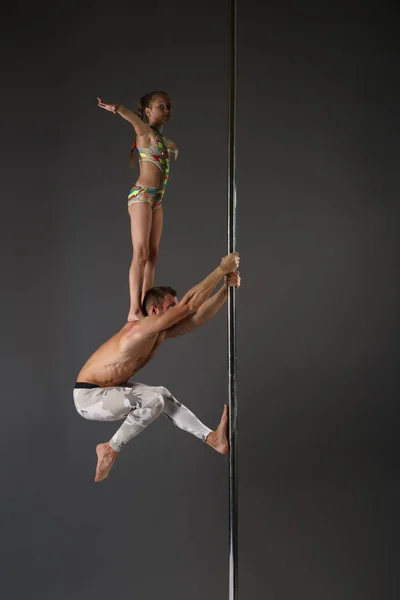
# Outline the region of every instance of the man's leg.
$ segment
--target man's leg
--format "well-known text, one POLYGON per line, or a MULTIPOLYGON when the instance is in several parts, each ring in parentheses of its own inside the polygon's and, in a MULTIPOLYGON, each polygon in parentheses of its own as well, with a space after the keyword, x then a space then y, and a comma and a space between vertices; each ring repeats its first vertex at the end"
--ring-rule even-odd
POLYGON ((89 420, 110 421, 120 420, 125 417, 124 422, 108 443, 99 444, 96 448, 98 459, 95 481, 101 481, 107 477, 121 448, 159 416, 163 410, 164 402, 162 395, 154 388, 141 384, 135 383, 130 387, 116 387, 85 389, 74 389, 74 395, 75 405, 80 415, 89 420))
POLYGON ((152 388, 163 397, 164 403, 164 414, 173 424, 197 437, 208 444, 218 452, 225 454, 229 451, 229 446, 227 430, 228 424, 228 413, 227 406, 225 405, 220 423, 216 431, 213 431, 201 422, 187 407, 183 405, 175 398, 172 395, 167 388, 161 386, 152 388))

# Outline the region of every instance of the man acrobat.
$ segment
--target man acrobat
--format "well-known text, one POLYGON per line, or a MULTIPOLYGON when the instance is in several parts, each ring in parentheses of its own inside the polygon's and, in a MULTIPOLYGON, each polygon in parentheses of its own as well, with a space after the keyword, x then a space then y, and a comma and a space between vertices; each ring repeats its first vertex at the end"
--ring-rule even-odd
POLYGON ((192 288, 178 301, 175 289, 168 287, 155 287, 148 290, 145 295, 142 308, 145 315, 142 319, 128 322, 114 335, 97 349, 80 370, 74 389, 74 403, 79 414, 88 420, 108 421, 125 420, 109 442, 97 444, 97 463, 95 481, 99 482, 107 477, 121 449, 134 437, 163 413, 178 427, 197 437, 222 454, 230 452, 227 435, 228 415, 226 404, 218 427, 214 432, 206 426, 164 387, 155 387, 128 380, 150 361, 164 340, 185 334, 210 320, 226 302, 228 286, 240 287, 239 260, 239 253, 233 252, 222 259, 219 266, 201 282, 192 288), (216 293, 211 296, 213 290, 224 277, 226 282, 216 293))

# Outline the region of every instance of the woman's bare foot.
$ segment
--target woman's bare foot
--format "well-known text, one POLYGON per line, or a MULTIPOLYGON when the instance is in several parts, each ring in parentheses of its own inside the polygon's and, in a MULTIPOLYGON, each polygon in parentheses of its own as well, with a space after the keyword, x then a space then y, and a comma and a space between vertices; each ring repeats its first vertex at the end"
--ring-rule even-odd
POLYGON ((218 452, 222 454, 226 454, 229 452, 228 429, 228 406, 224 404, 224 409, 220 423, 216 431, 211 432, 207 437, 206 442, 209 445, 218 452))
POLYGON ((134 320, 139 320, 144 317, 141 311, 137 312, 135 312, 131 311, 128 315, 127 320, 129 322, 136 321, 134 320))
POLYGON ((118 453, 114 450, 110 446, 109 442, 105 443, 101 443, 96 446, 96 452, 98 459, 95 477, 94 481, 99 482, 105 479, 109 474, 112 468, 118 453))

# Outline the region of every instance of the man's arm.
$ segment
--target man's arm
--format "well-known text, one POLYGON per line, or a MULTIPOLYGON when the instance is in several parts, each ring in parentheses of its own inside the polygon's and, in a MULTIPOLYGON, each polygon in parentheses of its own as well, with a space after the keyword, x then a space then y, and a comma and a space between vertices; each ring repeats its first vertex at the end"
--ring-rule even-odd
POLYGON ((166 330, 195 312, 207 301, 211 293, 223 277, 237 268, 239 264, 239 253, 233 252, 222 259, 220 265, 201 282, 189 290, 177 305, 169 309, 165 313, 158 315, 152 315, 141 319, 139 327, 142 333, 149 334, 166 330))
POLYGON ((227 298, 228 286, 240 287, 240 276, 239 272, 235 272, 228 275, 226 284, 217 292, 206 301, 194 314, 190 315, 181 321, 177 323, 168 329, 167 334, 167 338, 177 337, 185 334, 197 327, 204 324, 213 318, 224 304, 227 298))

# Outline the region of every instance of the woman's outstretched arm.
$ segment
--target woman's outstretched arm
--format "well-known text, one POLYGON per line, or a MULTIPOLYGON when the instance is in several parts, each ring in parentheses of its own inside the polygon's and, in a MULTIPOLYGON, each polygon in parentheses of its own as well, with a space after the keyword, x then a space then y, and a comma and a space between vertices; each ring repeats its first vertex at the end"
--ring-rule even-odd
POLYGON ((132 124, 138 137, 146 135, 152 132, 150 127, 137 115, 131 110, 127 108, 120 104, 109 103, 105 101, 98 97, 98 106, 114 114, 118 114, 126 120, 132 124))

